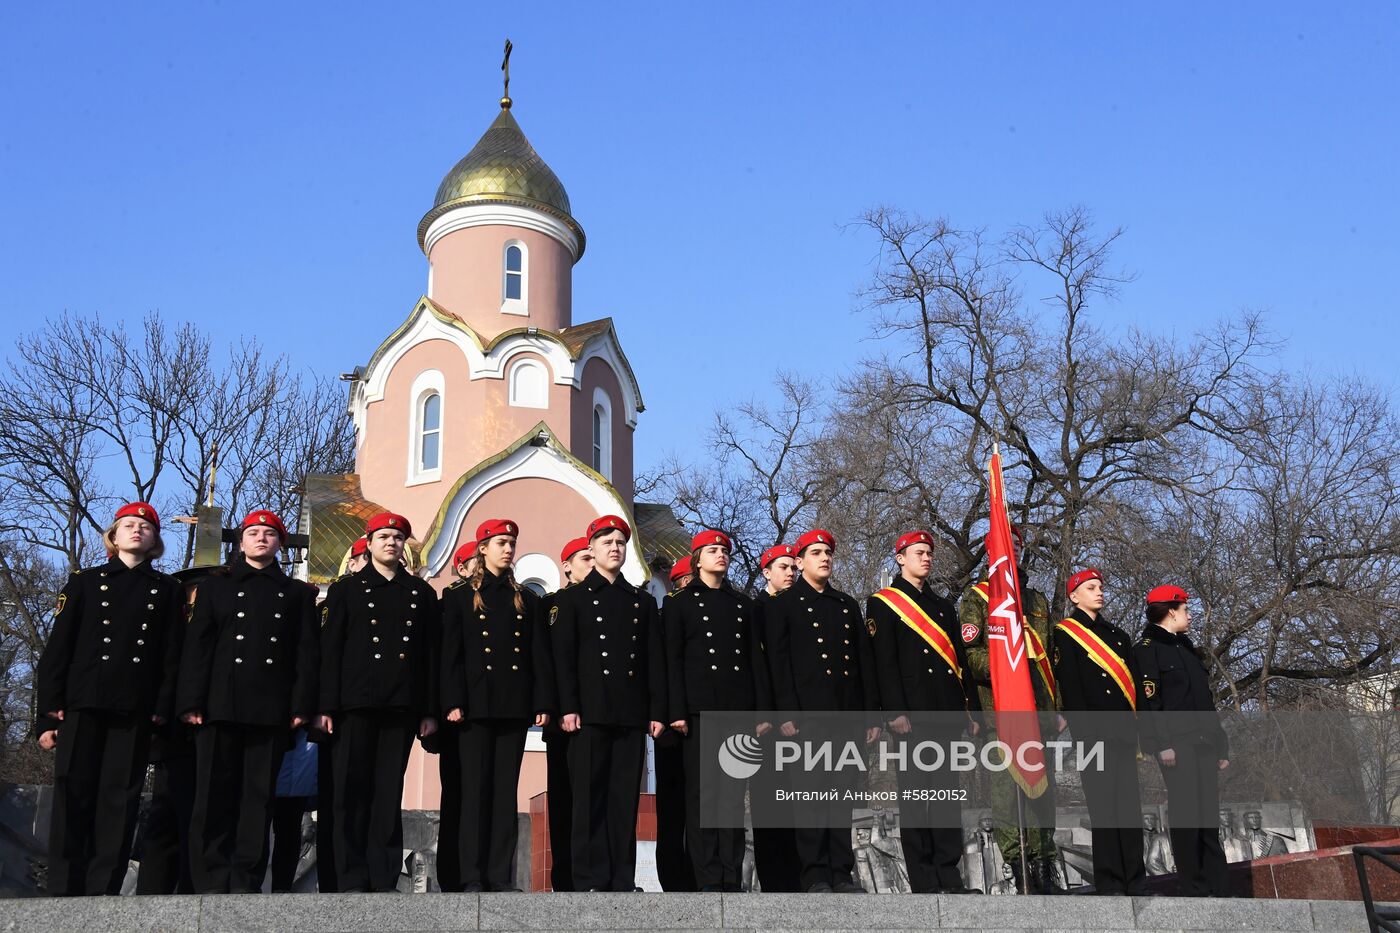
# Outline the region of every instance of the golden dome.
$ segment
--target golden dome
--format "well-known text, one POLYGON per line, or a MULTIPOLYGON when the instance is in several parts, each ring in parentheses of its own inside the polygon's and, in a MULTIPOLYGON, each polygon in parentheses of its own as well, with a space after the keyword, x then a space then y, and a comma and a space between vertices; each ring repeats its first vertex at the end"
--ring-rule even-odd
POLYGON ((582 228, 571 216, 569 199, 562 183, 533 148, 509 110, 509 98, 504 98, 500 113, 471 151, 452 168, 438 188, 433 208, 423 217, 418 229, 419 246, 424 245, 428 228, 436 219, 454 208, 474 203, 496 203, 511 204, 540 210, 563 221, 578 237, 580 257, 583 251, 584 235, 582 228))

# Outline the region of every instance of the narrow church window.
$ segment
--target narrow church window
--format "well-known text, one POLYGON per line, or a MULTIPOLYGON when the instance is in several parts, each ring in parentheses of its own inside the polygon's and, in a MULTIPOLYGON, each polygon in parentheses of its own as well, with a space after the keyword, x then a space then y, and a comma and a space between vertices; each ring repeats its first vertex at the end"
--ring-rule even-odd
POLYGON ((523 297, 523 253, 520 246, 513 244, 507 247, 505 257, 505 299, 509 301, 520 301, 523 297))
POLYGON ((595 406, 593 413, 593 468, 601 474, 603 470, 603 425, 605 418, 601 406, 595 406))
POLYGON ((441 412, 441 396, 435 392, 426 396, 422 401, 419 470, 428 471, 439 469, 440 464, 441 412))

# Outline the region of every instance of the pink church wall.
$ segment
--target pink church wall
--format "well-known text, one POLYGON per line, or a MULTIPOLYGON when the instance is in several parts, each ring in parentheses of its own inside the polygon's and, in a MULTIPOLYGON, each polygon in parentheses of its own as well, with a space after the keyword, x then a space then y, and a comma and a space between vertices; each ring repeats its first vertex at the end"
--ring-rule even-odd
POLYGON ((633 473, 633 451, 634 429, 627 425, 620 382, 610 366, 600 358, 594 357, 585 366, 571 415, 572 429, 572 442, 570 449, 581 461, 592 465, 592 417, 595 388, 602 388, 609 398, 612 412, 612 483, 630 507, 634 496, 633 473))
POLYGON ((434 339, 412 346, 395 365, 387 380, 383 399, 367 405, 364 441, 357 452, 356 468, 366 497, 406 516, 418 532, 427 531, 447 492, 463 473, 511 444, 543 419, 565 445, 570 443, 571 421, 563 414, 569 410, 571 386, 554 384, 549 363, 534 353, 522 353, 512 359, 529 358, 541 361, 549 372, 549 409, 510 407, 508 377, 500 379, 469 379, 467 360, 458 346, 446 340, 434 339), (434 369, 444 374, 440 480, 407 486, 414 400, 411 396, 412 384, 421 372, 434 369))
POLYGON ((460 316, 488 339, 499 332, 524 325, 557 331, 571 324, 571 280, 573 257, 569 249, 548 235, 515 226, 491 225, 461 229, 445 236, 435 243, 428 258, 432 269, 430 297, 437 303, 460 316), (500 313, 503 298, 504 250, 508 240, 519 240, 526 245, 528 259, 526 296, 529 316, 500 313))

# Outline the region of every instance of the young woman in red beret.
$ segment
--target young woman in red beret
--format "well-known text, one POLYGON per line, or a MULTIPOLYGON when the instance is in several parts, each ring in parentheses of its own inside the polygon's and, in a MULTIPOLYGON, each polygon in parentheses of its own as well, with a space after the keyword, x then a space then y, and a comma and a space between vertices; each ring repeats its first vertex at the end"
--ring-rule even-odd
POLYGON ((121 507, 102 537, 110 560, 71 575, 59 596, 52 630, 36 671, 38 720, 34 729, 43 748, 57 749, 50 827, 47 890, 55 896, 119 894, 127 868, 141 790, 147 767, 152 723, 165 723, 171 712, 183 625, 182 589, 175 579, 151 567, 163 552, 158 514, 148 503, 134 502, 121 507))

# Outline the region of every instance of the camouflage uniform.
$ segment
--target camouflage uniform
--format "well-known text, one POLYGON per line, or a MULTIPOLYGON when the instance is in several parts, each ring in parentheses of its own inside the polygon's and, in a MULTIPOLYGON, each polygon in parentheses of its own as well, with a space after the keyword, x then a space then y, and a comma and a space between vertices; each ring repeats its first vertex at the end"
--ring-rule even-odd
MULTIPOLYGON (((986 628, 988 606, 985 577, 980 583, 967 588, 960 599, 958 610, 960 629, 966 650, 970 675, 977 685, 988 725, 984 737, 987 742, 996 740, 993 696, 986 628)), ((1054 774, 1047 759, 1048 788, 1039 798, 1025 800, 1027 860, 1030 869, 1032 890, 1052 894, 1051 888, 1058 888, 1057 852, 1053 836, 1055 824, 1055 793, 1054 774)), ((1008 770, 988 773, 997 841, 1007 864, 1012 866, 1020 885, 1020 841, 1017 829, 1016 785, 1008 770)), ((1021 592, 1025 619, 1049 651, 1051 632, 1048 601, 1045 595, 1025 586, 1023 580, 1021 592)), ((1048 740, 1055 735, 1056 706, 1052 685, 1047 683, 1039 665, 1031 663, 1031 679, 1037 707, 1040 711, 1042 739, 1048 740)))

